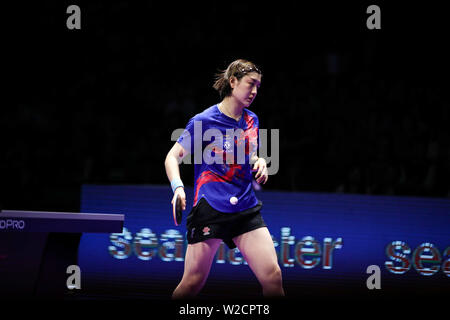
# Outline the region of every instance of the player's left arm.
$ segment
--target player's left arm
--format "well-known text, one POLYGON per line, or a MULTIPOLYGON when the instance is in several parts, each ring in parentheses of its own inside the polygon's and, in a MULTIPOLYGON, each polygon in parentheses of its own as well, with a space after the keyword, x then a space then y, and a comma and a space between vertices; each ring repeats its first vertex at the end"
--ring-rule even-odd
POLYGON ((251 134, 251 136, 249 140, 250 144, 250 164, 253 164, 253 168, 252 171, 257 172, 255 176, 256 181, 259 185, 262 181, 264 185, 268 179, 268 174, 267 163, 265 159, 257 156, 257 150, 259 146, 258 144, 259 140, 259 120, 256 118, 254 130, 251 134))
POLYGON ((261 157, 258 157, 255 155, 251 157, 254 162, 255 160, 252 171, 257 171, 257 172, 255 176, 256 181, 259 185, 262 181, 264 185, 267 182, 268 178, 268 173, 267 164, 265 159, 261 157))
POLYGON ((266 184, 266 183, 269 178, 269 173, 267 169, 267 163, 265 159, 257 156, 256 153, 253 153, 250 159, 250 163, 253 163, 253 167, 252 171, 255 172, 256 170, 256 173, 255 178, 257 183, 261 183, 266 184))

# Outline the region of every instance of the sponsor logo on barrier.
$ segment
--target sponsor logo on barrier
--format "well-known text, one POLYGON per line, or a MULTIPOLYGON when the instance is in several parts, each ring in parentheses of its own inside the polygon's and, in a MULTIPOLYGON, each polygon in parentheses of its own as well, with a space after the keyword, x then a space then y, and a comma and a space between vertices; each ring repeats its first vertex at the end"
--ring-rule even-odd
POLYGON ((24 226, 26 225, 24 220, 4 219, 0 219, 0 230, 22 230, 26 227, 24 226))
MULTIPOLYGON (((110 243, 108 250, 111 256, 116 259, 127 259, 134 254, 139 260, 148 261, 158 256, 162 261, 184 261, 184 256, 186 247, 185 238, 178 230, 171 229, 166 231, 159 236, 148 228, 143 228, 134 235, 125 227, 122 233, 116 233, 110 234, 110 243)), ((317 267, 321 264, 323 269, 332 269, 333 265, 333 257, 336 253, 336 249, 342 249, 343 245, 342 236, 335 239, 327 237, 320 241, 311 236, 306 236, 296 241, 295 236, 291 235, 291 228, 284 226, 281 230, 281 240, 279 241, 272 234, 272 239, 281 265, 284 267, 292 267, 299 266, 305 269, 311 269, 317 267)), ((217 251, 215 262, 219 264, 228 263, 232 265, 246 265, 247 263, 237 248, 227 250, 223 242, 222 242, 217 251)), ((201 230, 205 235, 210 233, 210 227, 205 227, 201 230)))
MULTIPOLYGON (((393 241, 386 246, 386 256, 391 260, 385 262, 385 266, 388 271, 394 274, 404 274, 410 270, 412 265, 420 275, 427 276, 431 276, 437 273, 441 269, 447 277, 450 277, 450 259, 443 260, 440 252, 436 246, 429 242, 425 242, 419 245, 413 252, 407 243, 403 241, 393 241), (412 252, 412 258, 408 257, 412 252)), ((448 247, 443 252, 444 256, 450 256, 450 247, 448 247)))
MULTIPOLYGON (((108 248, 109 254, 116 259, 127 259, 134 255, 140 260, 149 261, 156 257, 166 262, 177 261, 183 261, 186 247, 186 239, 178 230, 170 229, 159 235, 148 228, 143 228, 134 235, 125 227, 122 233, 116 233, 110 234, 110 244, 108 248)), ((284 226, 281 230, 281 237, 279 241, 272 235, 273 242, 281 266, 285 268, 298 267, 305 269, 321 268, 327 270, 333 269, 334 263, 333 259, 343 247, 343 237, 326 237, 321 241, 311 236, 306 236, 298 238, 291 234, 291 228, 284 226)), ((425 242, 418 246, 413 252, 404 241, 393 241, 386 246, 385 250, 388 260, 383 263, 387 271, 396 274, 404 274, 413 267, 422 276, 432 276, 441 270, 446 276, 450 278, 450 247, 445 248, 442 255, 436 246, 429 242, 425 242)), ((237 248, 227 250, 223 241, 216 252, 215 262, 219 264, 227 263, 238 266, 247 264, 237 248)), ((367 281, 369 289, 381 287, 379 279, 380 273, 377 269, 378 265, 371 265, 366 273, 374 273, 367 281)), ((202 232, 210 232, 204 228, 202 232)))

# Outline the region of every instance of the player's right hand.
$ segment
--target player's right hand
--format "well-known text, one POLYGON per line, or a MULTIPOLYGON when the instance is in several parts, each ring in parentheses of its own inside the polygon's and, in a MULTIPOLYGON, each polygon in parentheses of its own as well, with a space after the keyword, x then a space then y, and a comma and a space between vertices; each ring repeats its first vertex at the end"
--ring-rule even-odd
POLYGON ((186 208, 186 197, 185 192, 183 187, 178 187, 175 191, 171 202, 172 206, 175 200, 177 195, 179 195, 180 198, 182 203, 182 210, 184 211, 186 208))

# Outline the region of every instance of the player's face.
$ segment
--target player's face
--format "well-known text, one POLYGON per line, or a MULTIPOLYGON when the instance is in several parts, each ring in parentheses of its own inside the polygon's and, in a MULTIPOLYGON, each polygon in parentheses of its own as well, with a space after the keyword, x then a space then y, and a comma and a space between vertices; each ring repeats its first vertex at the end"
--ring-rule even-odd
POLYGON ((255 72, 250 72, 240 79, 240 81, 235 82, 233 89, 233 95, 239 102, 242 106, 248 107, 252 103, 256 96, 260 86, 261 82, 261 75, 255 72))

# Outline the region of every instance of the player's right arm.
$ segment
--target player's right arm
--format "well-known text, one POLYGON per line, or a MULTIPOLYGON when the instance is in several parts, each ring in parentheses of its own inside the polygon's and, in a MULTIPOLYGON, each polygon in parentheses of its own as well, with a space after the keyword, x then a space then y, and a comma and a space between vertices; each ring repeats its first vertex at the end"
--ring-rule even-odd
MULTIPOLYGON (((167 155, 165 161, 165 165, 166 173, 170 182, 174 182, 175 186, 177 181, 181 182, 179 166, 182 160, 188 153, 183 147, 180 143, 176 142, 170 150, 167 155)), ((185 210, 186 208, 186 197, 183 186, 179 186, 174 191, 174 195, 172 199, 172 204, 177 195, 179 195, 182 201, 182 209, 185 210)))

